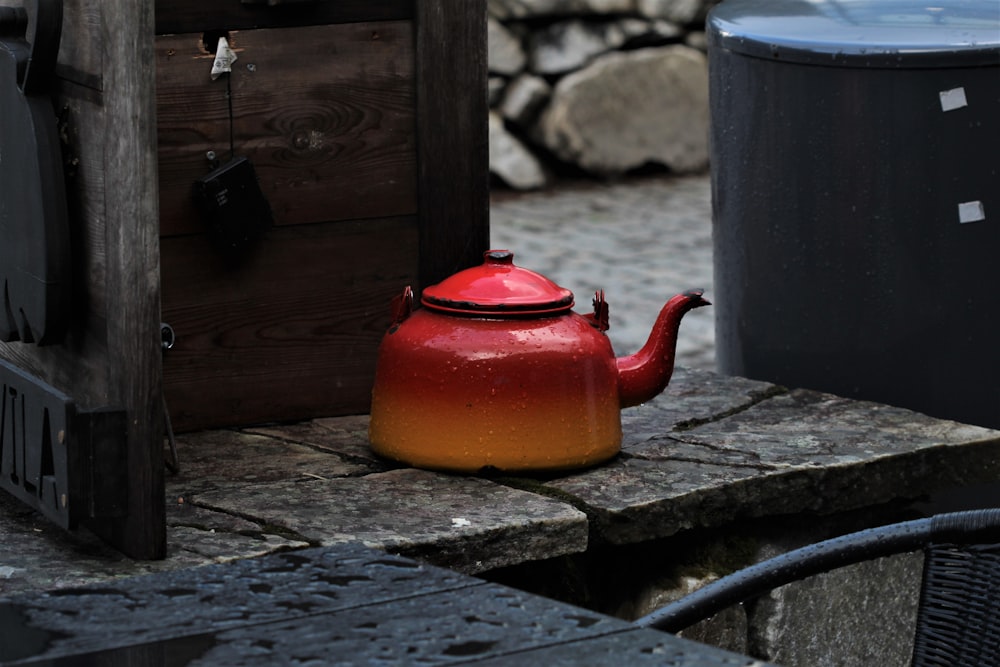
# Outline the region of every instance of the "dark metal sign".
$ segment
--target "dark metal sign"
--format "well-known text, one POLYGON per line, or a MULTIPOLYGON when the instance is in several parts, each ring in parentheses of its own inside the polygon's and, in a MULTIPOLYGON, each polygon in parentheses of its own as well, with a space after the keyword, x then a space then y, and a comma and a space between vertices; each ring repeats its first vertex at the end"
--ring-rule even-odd
POLYGON ((81 411, 70 397, 0 359, 0 487, 34 508, 63 528, 74 528, 81 519, 114 517, 125 513, 127 501, 127 425, 124 411, 116 410, 81 411))
POLYGON ((0 7, 0 341, 20 341, 47 344, 61 342, 69 325, 70 280, 71 266, 67 208, 57 118, 49 95, 62 28, 62 0, 38 0, 33 38, 27 39, 27 12, 22 8, 0 7))

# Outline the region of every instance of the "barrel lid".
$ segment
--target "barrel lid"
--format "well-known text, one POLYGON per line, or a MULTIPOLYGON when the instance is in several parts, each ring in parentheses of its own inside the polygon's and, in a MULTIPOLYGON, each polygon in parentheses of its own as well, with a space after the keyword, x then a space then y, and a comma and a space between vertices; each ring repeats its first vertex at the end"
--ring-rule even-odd
POLYGON ((750 56, 815 65, 887 68, 936 68, 1000 64, 1000 3, 995 0, 929 0, 925 2, 910 0, 725 0, 710 11, 707 24, 710 48, 718 47, 750 56))
POLYGON ((457 273, 437 284, 423 289, 421 303, 430 308, 451 313, 485 316, 536 315, 551 315, 569 311, 575 303, 571 290, 560 287, 549 279, 533 271, 514 265, 512 252, 508 250, 492 250, 485 252, 483 264, 457 273))

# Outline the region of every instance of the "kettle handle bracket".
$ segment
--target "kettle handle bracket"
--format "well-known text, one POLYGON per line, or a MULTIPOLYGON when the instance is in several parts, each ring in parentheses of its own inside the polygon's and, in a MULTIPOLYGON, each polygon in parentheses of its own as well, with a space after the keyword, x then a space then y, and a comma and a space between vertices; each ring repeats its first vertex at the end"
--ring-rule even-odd
POLYGON ((393 298, 391 305, 392 321, 390 327, 390 333, 394 332, 410 315, 413 309, 414 297, 412 287, 407 284, 402 293, 393 298))
POLYGON ((595 292, 593 302, 594 312, 590 317, 592 325, 600 331, 605 333, 610 327, 609 306, 605 298, 604 290, 599 290, 595 292))

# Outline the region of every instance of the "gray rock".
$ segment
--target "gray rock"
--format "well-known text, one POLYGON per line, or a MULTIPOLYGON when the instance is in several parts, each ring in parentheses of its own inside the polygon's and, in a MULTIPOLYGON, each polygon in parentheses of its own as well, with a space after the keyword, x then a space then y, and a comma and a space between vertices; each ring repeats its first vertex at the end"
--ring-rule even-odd
POLYGON ((500 76, 490 76, 487 83, 488 95, 488 105, 493 108, 500 104, 503 98, 507 84, 507 78, 500 76))
POLYGON ((495 112, 489 112, 489 137, 490 171, 513 189, 528 190, 542 187, 548 182, 544 170, 539 160, 515 137, 507 131, 499 114, 495 112))
POLYGON ((518 38, 498 21, 490 16, 487 25, 488 59, 488 68, 490 72, 511 76, 515 75, 524 69, 526 61, 526 56, 518 38))
POLYGON ((761 599, 750 615, 750 649, 753 655, 785 665, 879 665, 885 667, 902 667, 910 663, 923 556, 920 552, 879 559, 846 567, 777 589, 761 599))
POLYGON ((702 52, 707 52, 708 48, 707 39, 707 34, 703 31, 691 31, 684 37, 684 44, 690 47, 698 50, 702 52))
MULTIPOLYGON (((735 605, 718 613, 683 630, 677 635, 682 637, 744 655, 748 653, 748 624, 747 615, 742 605, 735 605)), ((641 593, 633 606, 621 610, 615 615, 622 618, 635 619, 652 612, 693 592, 720 577, 713 575, 696 577, 684 576, 678 581, 654 582, 641 593)))
POLYGON ((647 20, 635 18, 627 18, 616 22, 625 37, 625 44, 630 47, 655 46, 660 46, 679 41, 684 37, 684 31, 680 26, 665 20, 647 20))
POLYGON ((616 25, 623 35, 626 41, 630 40, 638 36, 643 35, 649 31, 652 25, 652 21, 650 21, 634 17, 627 17, 616 21, 616 25))
POLYGON ((488 0, 488 9, 489 15, 502 20, 509 19, 519 19, 559 15, 588 14, 608 14, 627 13, 635 10, 635 0, 488 0))
POLYGON ((708 158, 708 83, 707 62, 704 54, 683 45, 603 54, 585 68, 561 79, 554 89, 552 101, 539 122, 541 142, 559 157, 594 173, 612 175, 652 162, 662 164, 677 172, 691 172, 706 169, 708 158))
POLYGON ((702 643, 707 644, 743 655, 748 654, 747 645, 748 624, 744 607, 737 605, 724 610, 677 633, 681 637, 702 643))
POLYGON ((693 23, 699 19, 704 18, 706 11, 706 5, 715 3, 708 3, 703 0, 637 0, 637 9, 644 17, 664 19, 677 23, 686 24, 693 23))
POLYGON ((529 66, 532 72, 543 75, 559 75, 579 69, 595 57, 621 46, 625 40, 625 35, 620 27, 615 23, 593 23, 575 19, 553 24, 532 37, 528 55, 529 66))
POLYGON ((519 126, 525 127, 534 121, 542 107, 546 104, 551 95, 551 87, 543 78, 528 74, 522 74, 510 83, 506 88, 503 99, 500 105, 500 112, 503 118, 519 126))

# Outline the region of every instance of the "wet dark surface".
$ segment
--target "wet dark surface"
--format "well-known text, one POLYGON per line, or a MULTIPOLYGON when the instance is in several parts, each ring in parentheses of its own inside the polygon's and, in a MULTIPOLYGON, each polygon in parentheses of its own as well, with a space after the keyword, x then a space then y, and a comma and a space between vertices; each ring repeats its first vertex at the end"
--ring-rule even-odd
POLYGON ((357 664, 453 664, 483 660, 513 664, 547 663, 617 665, 628 654, 628 664, 695 665, 749 665, 751 660, 568 605, 355 545, 342 545, 115 581, 98 585, 60 589, 0 599, 0 665, 122 665, 167 667, 192 665, 357 664))

